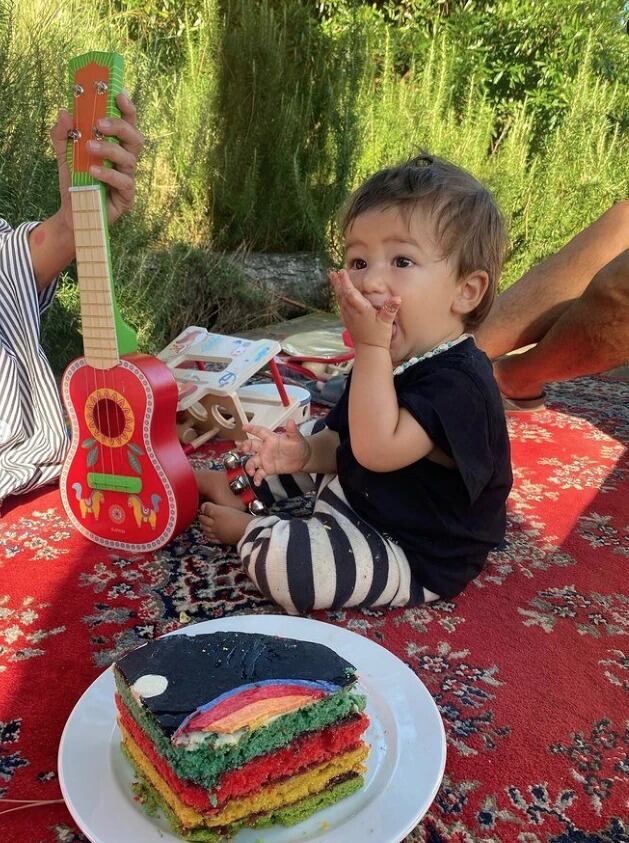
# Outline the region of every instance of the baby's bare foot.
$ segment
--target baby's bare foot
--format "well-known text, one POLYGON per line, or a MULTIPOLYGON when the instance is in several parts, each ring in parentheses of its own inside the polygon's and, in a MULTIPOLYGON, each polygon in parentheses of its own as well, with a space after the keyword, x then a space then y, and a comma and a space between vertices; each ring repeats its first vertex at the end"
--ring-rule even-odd
POLYGON ((246 509, 245 505, 240 497, 232 492, 229 486, 226 472, 221 470, 201 470, 195 472, 198 488, 202 498, 218 504, 242 511, 246 509))
POLYGON ((199 516, 199 521, 203 532, 207 538, 214 542, 235 545, 242 537, 247 526, 254 516, 246 512, 239 511, 230 506, 224 506, 207 502, 202 504, 199 516))

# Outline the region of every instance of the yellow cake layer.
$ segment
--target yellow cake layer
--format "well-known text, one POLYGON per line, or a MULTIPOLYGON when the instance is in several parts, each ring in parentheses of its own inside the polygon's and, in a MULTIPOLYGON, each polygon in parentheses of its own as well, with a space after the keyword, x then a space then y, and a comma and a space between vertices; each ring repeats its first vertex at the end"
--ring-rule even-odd
POLYGON ((225 826, 253 814, 264 813, 296 802, 310 795, 322 791, 331 779, 349 772, 363 773, 365 769, 361 763, 366 757, 369 751, 368 745, 362 743, 358 748, 337 756, 300 774, 263 788, 247 797, 231 800, 218 812, 210 816, 202 814, 193 808, 183 803, 178 796, 168 785, 122 724, 119 724, 126 749, 138 768, 175 814, 181 825, 187 830, 200 826, 211 827, 225 826))

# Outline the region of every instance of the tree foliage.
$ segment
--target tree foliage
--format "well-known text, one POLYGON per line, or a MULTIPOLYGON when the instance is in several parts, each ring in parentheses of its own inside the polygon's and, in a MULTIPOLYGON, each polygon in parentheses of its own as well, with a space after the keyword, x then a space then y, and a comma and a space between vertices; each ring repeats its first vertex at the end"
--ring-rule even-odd
POLYGON ((464 97, 470 77, 482 78, 487 97, 501 115, 508 115, 517 103, 526 102, 535 119, 533 127, 537 141, 555 126, 569 107, 568 84, 577 74, 588 52, 593 71, 605 81, 618 85, 625 93, 610 118, 628 128, 629 86, 629 41, 625 26, 629 13, 625 0, 466 0, 322 0, 317 5, 317 12, 331 29, 337 29, 357 14, 382 24, 395 35, 395 51, 398 70, 403 75, 411 57, 421 59, 435 36, 442 33, 458 46, 453 81, 458 98, 464 97))

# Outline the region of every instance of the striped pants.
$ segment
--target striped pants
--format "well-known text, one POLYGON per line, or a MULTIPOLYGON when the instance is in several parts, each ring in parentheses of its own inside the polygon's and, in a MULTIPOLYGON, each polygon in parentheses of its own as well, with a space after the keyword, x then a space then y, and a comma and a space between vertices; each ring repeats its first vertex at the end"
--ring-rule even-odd
POLYGON ((405 552, 394 542, 380 533, 354 512, 347 500, 336 475, 319 475, 314 483, 310 475, 301 474, 268 478, 261 486, 259 496, 267 503, 303 494, 313 489, 317 492, 311 517, 284 517, 274 514, 253 518, 238 545, 238 550, 248 575, 263 594, 292 614, 306 613, 312 610, 348 607, 397 607, 427 602, 440 598, 414 580, 405 552))

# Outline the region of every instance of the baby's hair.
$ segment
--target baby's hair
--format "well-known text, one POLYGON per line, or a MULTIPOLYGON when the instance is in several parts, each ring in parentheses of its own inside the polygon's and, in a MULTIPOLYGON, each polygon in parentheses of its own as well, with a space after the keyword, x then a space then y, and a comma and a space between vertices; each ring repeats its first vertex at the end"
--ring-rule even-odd
POLYGON ((370 177, 351 195, 342 215, 342 230, 346 233, 356 218, 364 212, 377 208, 398 207, 410 216, 417 205, 427 210, 434 220, 437 239, 444 258, 457 257, 459 278, 463 278, 472 272, 482 270, 488 273, 489 281, 487 291, 479 305, 465 317, 465 326, 470 329, 480 324, 488 313, 495 297, 507 243, 506 231, 502 215, 492 194, 469 172, 441 158, 423 152, 418 156, 396 166, 380 170, 370 177))

